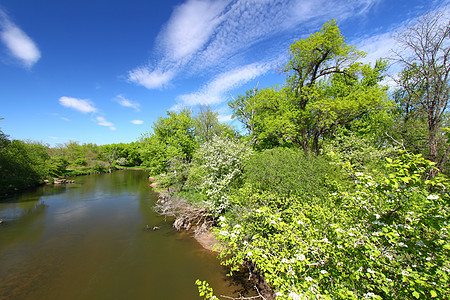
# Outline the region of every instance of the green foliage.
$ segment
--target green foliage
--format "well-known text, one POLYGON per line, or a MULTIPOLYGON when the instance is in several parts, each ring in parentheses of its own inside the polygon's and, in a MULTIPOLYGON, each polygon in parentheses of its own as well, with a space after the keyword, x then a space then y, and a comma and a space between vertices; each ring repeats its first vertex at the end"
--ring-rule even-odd
POLYGON ((96 161, 95 164, 92 169, 93 169, 93 171, 101 173, 106 172, 108 168, 108 164, 104 162, 100 161, 96 161))
POLYGON ((252 156, 246 165, 245 170, 245 182, 254 190, 269 192, 282 196, 288 196, 295 195, 302 196, 305 200, 317 197, 323 198, 330 193, 335 191, 337 181, 342 177, 338 167, 331 165, 322 157, 317 157, 310 155, 306 155, 301 149, 281 148, 276 148, 257 153, 252 156))
POLYGON ((446 298, 448 294, 450 269, 449 210, 448 180, 440 175, 433 179, 425 178, 433 164, 420 156, 405 153, 396 160, 388 159, 386 175, 377 178, 358 172, 351 173, 355 187, 343 186, 336 192, 330 193, 327 201, 316 198, 307 201, 300 195, 285 197, 269 192, 247 193, 247 198, 233 203, 240 203, 228 217, 220 217, 220 226, 216 231, 218 239, 225 244, 220 255, 224 259, 223 263, 231 266, 234 271, 245 261, 252 261, 267 281, 277 292, 277 299, 355 299, 362 298, 385 299, 426 298, 446 298))
POLYGON ((370 170, 380 168, 379 162, 384 160, 388 157, 392 157, 398 154, 399 146, 393 146, 387 142, 380 143, 380 138, 372 135, 362 135, 341 127, 337 130, 332 139, 326 142, 323 149, 323 153, 330 158, 333 162, 354 167, 358 169, 366 168, 370 170))
MULTIPOLYGON (((53 177, 57 177, 61 176, 66 173, 67 165, 68 167, 69 163, 64 157, 51 157, 50 161, 49 170, 49 176, 53 177)), ((82 159, 78 159, 78 163, 83 163, 82 159)))
POLYGON ((153 134, 148 133, 142 136, 140 142, 140 153, 143 166, 150 168, 150 173, 154 175, 158 175, 167 171, 169 160, 174 159, 184 159, 190 163, 194 152, 198 145, 195 136, 195 132, 194 121, 189 110, 185 109, 178 113, 172 112, 167 112, 167 117, 163 118, 161 116, 153 126, 153 134))
POLYGON ((387 65, 386 61, 378 60, 374 66, 358 62, 365 54, 354 47, 346 44, 334 20, 323 25, 321 31, 293 43, 289 49, 290 59, 284 67, 287 77, 286 83, 282 89, 275 88, 255 89, 247 92, 245 96, 239 96, 228 104, 233 110, 233 116, 243 122, 255 140, 259 149, 271 148, 281 146, 301 146, 306 152, 310 150, 317 155, 323 139, 327 138, 336 126, 347 124, 364 116, 370 112, 386 109, 390 104, 387 100, 386 88, 379 85, 387 65))
POLYGON ((198 288, 199 294, 202 298, 203 296, 205 300, 216 299, 218 298, 215 296, 214 295, 213 290, 206 281, 204 281, 196 280, 195 284, 196 284, 198 288))
POLYGON ((209 142, 216 136, 226 136, 230 137, 234 135, 232 128, 225 124, 219 122, 218 117, 218 113, 213 112, 210 107, 206 106, 201 106, 199 114, 194 118, 195 136, 200 143, 209 142))
POLYGON ((43 179, 48 175, 48 164, 49 156, 46 151, 47 147, 39 143, 25 142, 17 140, 13 140, 4 143, 4 146, 0 150, 0 194, 10 193, 18 190, 33 187, 43 182, 43 179))

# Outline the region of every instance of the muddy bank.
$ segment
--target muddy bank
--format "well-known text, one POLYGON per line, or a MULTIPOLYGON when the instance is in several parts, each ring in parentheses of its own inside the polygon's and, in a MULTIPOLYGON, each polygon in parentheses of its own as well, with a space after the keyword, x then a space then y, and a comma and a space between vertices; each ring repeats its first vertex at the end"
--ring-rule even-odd
MULTIPOLYGON (((176 230, 184 230, 193 233, 193 236, 204 249, 218 253, 222 247, 210 230, 216 224, 214 220, 205 209, 193 206, 185 200, 173 195, 164 189, 158 189, 158 186, 150 176, 151 185, 158 194, 158 200, 155 206, 155 211, 160 214, 173 219, 173 225, 176 230)), ((276 298, 274 292, 267 284, 253 263, 247 262, 242 266, 241 271, 233 273, 233 281, 246 288, 244 294, 251 295, 251 299, 259 299, 272 300, 276 298)), ((231 298, 234 299, 241 299, 239 298, 231 298)))
MULTIPOLYGON (((193 233, 193 237, 207 250, 218 252, 219 246, 218 242, 210 230, 215 223, 212 217, 208 215, 207 211, 205 209, 191 205, 185 200, 171 195, 165 190, 158 190, 158 200, 155 206, 155 211, 164 216, 173 218, 173 225, 176 230, 185 230, 193 233)), ((151 186, 156 187, 156 183, 152 183, 151 186)))

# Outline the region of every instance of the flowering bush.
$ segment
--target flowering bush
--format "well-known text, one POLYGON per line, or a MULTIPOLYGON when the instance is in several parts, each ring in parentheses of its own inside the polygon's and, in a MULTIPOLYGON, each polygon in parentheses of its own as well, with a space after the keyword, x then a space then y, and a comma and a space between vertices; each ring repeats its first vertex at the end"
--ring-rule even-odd
POLYGON ((328 202, 317 199, 307 202, 299 196, 281 197, 270 192, 250 193, 245 201, 241 200, 242 206, 234 209, 240 211, 239 218, 222 217, 215 233, 219 240, 226 245, 220 254, 224 264, 232 266, 232 272, 246 261, 252 262, 278 294, 276 299, 381 299, 432 298, 445 299, 449 293, 450 258, 449 223, 449 196, 446 189, 447 179, 440 175, 432 179, 425 178, 434 165, 419 155, 404 154, 399 158, 387 162, 388 175, 375 177, 359 172, 352 173, 355 189, 343 188, 329 195, 328 202), (246 207, 245 202, 253 204, 246 207))
POLYGON ((222 137, 215 136, 212 141, 204 144, 198 148, 194 155, 193 161, 188 180, 188 184, 198 187, 204 195, 208 197, 207 205, 209 209, 213 214, 217 215, 229 206, 228 195, 230 189, 238 184, 244 168, 244 164, 253 153, 251 146, 248 142, 222 137))

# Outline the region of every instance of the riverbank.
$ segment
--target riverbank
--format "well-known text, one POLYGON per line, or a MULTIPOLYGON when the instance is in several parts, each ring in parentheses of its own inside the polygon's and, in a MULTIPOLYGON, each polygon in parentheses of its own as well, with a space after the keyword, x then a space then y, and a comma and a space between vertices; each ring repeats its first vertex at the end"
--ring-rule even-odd
MULTIPOLYGON (((168 191, 167 189, 159 188, 154 178, 149 177, 150 185, 158 195, 158 199, 155 205, 155 211, 160 214, 167 217, 173 218, 173 227, 178 231, 184 230, 193 234, 192 237, 205 249, 218 254, 225 245, 221 245, 214 235, 211 230, 216 224, 215 220, 211 217, 206 209, 194 205, 168 191)), ((262 276, 256 269, 254 263, 248 262, 242 266, 241 271, 233 272, 233 279, 241 285, 246 286, 245 293, 251 294, 252 299, 260 298, 267 300, 274 300, 276 297, 274 292, 267 284, 262 276), (252 291, 258 293, 252 295, 252 291)))
POLYGON ((217 240, 210 230, 214 224, 214 220, 213 219, 204 208, 197 207, 189 203, 184 199, 175 196, 167 190, 159 188, 154 179, 150 177, 151 184, 150 185, 158 195, 158 199, 155 205, 155 211, 164 216, 173 218, 173 225, 176 230, 185 230, 193 233, 193 237, 197 240, 202 247, 210 251, 219 252, 220 246, 217 240))

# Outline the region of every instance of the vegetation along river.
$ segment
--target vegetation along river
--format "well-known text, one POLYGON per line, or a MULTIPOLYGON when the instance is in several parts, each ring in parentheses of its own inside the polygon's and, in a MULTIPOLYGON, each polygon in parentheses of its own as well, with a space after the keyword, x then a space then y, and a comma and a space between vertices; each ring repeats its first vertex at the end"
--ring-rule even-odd
POLYGON ((176 232, 169 222, 152 210, 156 198, 147 181, 145 172, 129 170, 106 174, 78 177, 75 184, 56 186, 46 186, 12 197, 0 200, 0 241, 0 299, 200 299, 195 283, 196 279, 208 280, 218 294, 231 294, 234 289, 227 280, 224 270, 213 254, 204 249, 187 233, 176 232), (146 230, 146 225, 161 227, 156 231, 146 230))

